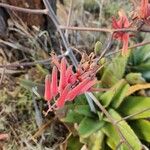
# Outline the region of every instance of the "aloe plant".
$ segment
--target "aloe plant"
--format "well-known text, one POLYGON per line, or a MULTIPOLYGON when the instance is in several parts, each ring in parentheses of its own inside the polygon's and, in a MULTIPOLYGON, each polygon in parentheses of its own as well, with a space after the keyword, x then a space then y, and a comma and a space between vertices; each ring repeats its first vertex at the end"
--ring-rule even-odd
MULTIPOLYGON (((150 124, 149 120, 150 114, 150 97, 147 96, 137 95, 133 88, 140 85, 148 85, 147 80, 143 75, 147 69, 141 68, 136 66, 145 66, 148 64, 150 56, 146 55, 150 53, 150 47, 148 46, 142 49, 142 51, 138 50, 133 51, 126 57, 119 55, 112 59, 112 61, 108 63, 106 61, 103 71, 101 71, 101 81, 99 87, 106 87, 109 89, 104 92, 96 92, 95 95, 99 101, 108 112, 112 118, 115 122, 122 135, 125 139, 125 141, 122 141, 115 127, 104 114, 104 113, 97 108, 97 113, 92 113, 83 95, 78 97, 73 104, 67 105, 68 109, 67 116, 61 120, 63 121, 75 124, 76 131, 72 131, 78 133, 78 142, 87 145, 90 150, 104 150, 108 149, 113 150, 117 149, 122 150, 130 150, 128 149, 140 150, 144 147, 142 143, 150 143, 150 133, 149 135, 150 128, 150 124), (145 82, 134 82, 134 84, 130 82, 129 77, 136 78, 137 80, 137 72, 140 79, 145 82), (129 76, 129 73, 133 75, 129 76), (134 75, 134 70, 136 72, 134 75)), ((142 86, 140 86, 142 91, 142 86)))

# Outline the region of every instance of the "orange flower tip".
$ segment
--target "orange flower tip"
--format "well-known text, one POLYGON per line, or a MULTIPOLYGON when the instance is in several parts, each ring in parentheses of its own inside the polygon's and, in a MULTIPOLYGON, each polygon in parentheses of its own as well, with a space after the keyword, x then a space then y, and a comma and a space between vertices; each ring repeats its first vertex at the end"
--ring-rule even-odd
POLYGON ((58 57, 54 54, 51 54, 51 61, 60 71, 60 65, 58 57))
POLYGON ((61 60, 61 64, 62 66, 66 66, 67 62, 66 58, 64 56, 61 60))
POLYGON ((51 84, 50 75, 46 75, 45 80, 45 89, 44 98, 46 101, 50 101, 52 99, 51 90, 51 84))

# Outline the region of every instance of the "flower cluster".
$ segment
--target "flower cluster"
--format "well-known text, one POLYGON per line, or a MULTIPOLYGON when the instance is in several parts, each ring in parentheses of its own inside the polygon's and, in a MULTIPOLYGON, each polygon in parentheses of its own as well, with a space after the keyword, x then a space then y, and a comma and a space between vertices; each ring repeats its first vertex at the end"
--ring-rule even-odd
POLYGON ((96 82, 97 81, 95 76, 97 68, 97 67, 94 66, 89 64, 90 65, 79 65, 76 72, 73 71, 73 67, 70 65, 71 66, 66 65, 68 64, 66 59, 63 57, 60 62, 59 62, 58 58, 54 55, 52 56, 52 60, 54 64, 54 66, 52 70, 52 75, 47 75, 45 79, 45 92, 44 97, 47 102, 48 102, 49 106, 49 110, 62 108, 64 105, 66 101, 72 101, 77 96, 91 90, 92 87, 96 82), (59 79, 58 77, 59 75, 59 79))
MULTIPOLYGON (((129 21, 126 15, 125 15, 123 11, 119 11, 119 20, 117 20, 113 17, 112 26, 114 29, 118 29, 129 28, 131 24, 130 22, 129 24, 129 21)), ((130 35, 129 33, 121 31, 117 32, 116 31, 113 35, 113 38, 119 40, 123 43, 122 54, 122 55, 126 54, 128 49, 129 37, 133 35, 130 35)))
POLYGON ((149 4, 148 0, 141 0, 141 2, 138 12, 137 16, 135 16, 135 18, 140 19, 142 19, 146 25, 147 24, 150 25, 150 2, 149 4))
MULTIPOLYGON (((147 24, 145 25, 150 25, 150 5, 149 0, 141 0, 139 7, 137 4, 136 8, 137 7, 134 12, 133 15, 132 19, 135 20, 139 20, 141 22, 142 20, 142 25, 147 24)), ((117 21, 113 16, 112 25, 113 29, 127 29, 133 25, 133 21, 131 24, 129 21, 127 17, 123 11, 120 11, 119 14, 119 18, 117 21)), ((113 38, 118 40, 122 42, 123 44, 122 51, 122 55, 125 55, 127 53, 128 49, 129 38, 134 35, 132 35, 126 32, 120 31, 118 31, 113 34, 113 38)))

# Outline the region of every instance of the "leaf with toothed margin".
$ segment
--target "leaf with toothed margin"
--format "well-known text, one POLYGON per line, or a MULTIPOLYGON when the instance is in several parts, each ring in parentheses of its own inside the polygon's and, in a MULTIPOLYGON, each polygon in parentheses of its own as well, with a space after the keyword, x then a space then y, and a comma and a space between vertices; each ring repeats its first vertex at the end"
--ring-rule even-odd
MULTIPOLYGON (((123 120, 117 123, 117 125, 120 130, 120 131, 124 137, 130 145, 134 150, 140 150, 142 149, 142 145, 140 141, 135 133, 127 123, 127 122, 123 120)), ((110 123, 106 123, 103 129, 102 129, 105 134, 107 135, 108 139, 107 144, 109 144, 109 145, 112 149, 116 149, 116 148, 120 142, 120 138, 119 134, 116 130, 114 126, 110 123)), ((119 121, 120 120, 122 119, 119 113, 112 109, 111 110, 110 108, 109 113, 115 121, 119 121)), ((125 143, 125 141, 122 145, 121 143, 120 149, 122 148, 124 150, 129 150, 128 144, 127 146, 125 143)))
POLYGON ((101 79, 102 83, 103 86, 106 87, 111 87, 117 83, 120 79, 122 79, 125 72, 126 65, 128 60, 128 55, 123 56, 119 55, 117 56, 114 58, 113 58, 112 62, 108 63, 109 64, 104 67, 104 71, 101 79))
POLYGON ((123 116, 133 115, 133 116, 128 119, 134 120, 132 119, 148 118, 150 117, 150 97, 134 96, 130 96, 128 97, 127 97, 118 109, 119 112, 123 114, 123 116), (139 112, 140 112, 142 113, 137 114, 139 112), (142 110, 143 112, 141 112, 142 110), (135 113, 136 115, 134 115, 135 113))

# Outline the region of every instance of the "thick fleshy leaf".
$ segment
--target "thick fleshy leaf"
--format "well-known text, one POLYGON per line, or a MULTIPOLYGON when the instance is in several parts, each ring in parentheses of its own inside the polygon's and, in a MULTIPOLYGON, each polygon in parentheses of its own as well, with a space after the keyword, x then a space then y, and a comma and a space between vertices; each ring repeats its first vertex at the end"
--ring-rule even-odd
MULTIPOLYGON (((120 121, 117 125, 118 125, 118 127, 123 135, 126 139, 127 141, 134 150, 141 150, 142 146, 141 148, 141 143, 140 141, 134 132, 131 128, 127 123, 127 122, 123 120, 124 121, 120 121)), ((104 126, 103 130, 109 138, 113 138, 111 140, 112 145, 114 143, 116 149, 116 146, 120 143, 120 139, 119 135, 112 124, 108 123, 104 126)), ((114 119, 117 121, 121 120, 122 119, 121 117, 115 110, 111 109, 110 108, 109 112, 113 118, 114 119)), ((121 145, 122 149, 125 150, 129 150, 128 144, 127 146, 125 143, 121 145)))
POLYGON ((80 113, 73 112, 75 111, 71 109, 67 112, 67 116, 65 118, 61 119, 63 122, 74 123, 80 123, 84 117, 85 116, 78 114, 80 113))
POLYGON ((142 72, 143 77, 149 82, 150 82, 150 70, 149 70, 142 72))
POLYGON ((80 150, 82 148, 83 144, 81 142, 80 144, 79 137, 77 136, 72 136, 74 135, 70 136, 68 140, 67 141, 67 150, 80 150))
POLYGON ((149 118, 150 116, 150 97, 134 96, 130 96, 126 98, 119 108, 119 110, 118 111, 122 113, 124 116, 133 115, 133 116, 129 118, 132 119, 136 119, 145 118, 149 118))
POLYGON ((134 67, 134 69, 138 70, 143 72, 149 70, 150 68, 150 60, 145 61, 147 62, 142 62, 142 63, 134 67))
MULTIPOLYGON (((114 150, 116 149, 116 144, 114 143, 114 139, 111 137, 107 137, 107 138, 106 142, 109 147, 114 150)), ((124 150, 124 146, 122 145, 121 144, 120 149, 123 149, 124 150)))
POLYGON ((134 73, 130 72, 132 73, 127 74, 125 78, 126 78, 127 82, 132 85, 137 84, 142 84, 146 82, 144 78, 143 78, 141 73, 134 73))
POLYGON ((96 55, 100 53, 102 49, 102 42, 98 41, 95 43, 94 50, 94 51, 96 55))
POLYGON ((80 123, 78 129, 77 130, 81 138, 86 138, 92 134, 93 133, 99 130, 100 129, 104 126, 104 121, 100 121, 93 118, 85 117, 80 123))
POLYGON ((132 121, 130 124, 135 132, 139 138, 148 142, 150 142, 150 121, 142 119, 140 119, 138 120, 132 121))
POLYGON ((119 55, 113 59, 111 63, 110 63, 106 66, 105 67, 104 72, 101 79, 102 83, 104 87, 111 87, 117 83, 121 78, 122 80, 122 78, 124 74, 128 58, 128 55, 123 56, 119 55))
POLYGON ((117 133, 117 132, 113 126, 113 125, 109 123, 105 123, 105 125, 102 129, 102 130, 107 136, 108 137, 107 142, 108 146, 112 148, 112 149, 116 149, 115 148, 118 144, 120 142, 120 138, 117 133), (111 140, 108 141, 109 138, 111 140))
POLYGON ((118 108, 121 104, 125 98, 126 96, 126 94, 130 86, 128 86, 130 85, 125 82, 127 81, 124 81, 117 90, 117 91, 112 100, 111 105, 113 108, 118 108))
POLYGON ((130 69, 138 72, 141 71, 139 72, 147 71, 148 67, 150 70, 150 61, 149 63, 150 57, 150 46, 148 45, 144 45, 146 46, 142 46, 141 48, 136 48, 136 49, 131 51, 131 53, 129 61, 130 65, 130 69))
POLYGON ((99 98, 103 105, 103 106, 107 107, 112 101, 114 107, 118 107, 122 101, 124 97, 126 89, 127 89, 126 85, 127 85, 126 81, 122 79, 123 80, 121 80, 115 84, 112 88, 100 96, 100 98, 99 98), (113 96, 114 98, 118 98, 119 99, 114 99, 114 103, 112 100, 113 100, 113 96))
POLYGON ((143 46, 141 48, 137 48, 134 50, 132 50, 129 61, 128 65, 129 64, 130 66, 130 72, 138 72, 142 73, 142 76, 148 81, 150 81, 150 70, 149 72, 150 68, 150 45, 147 45, 143 46))
POLYGON ((100 130, 96 132, 92 134, 90 134, 92 135, 88 138, 86 143, 87 143, 89 150, 104 150, 103 143, 104 145, 104 133, 100 130))
POLYGON ((81 115, 83 115, 89 117, 93 117, 94 115, 91 111, 90 107, 88 106, 90 105, 76 105, 74 109, 75 112, 81 115))

